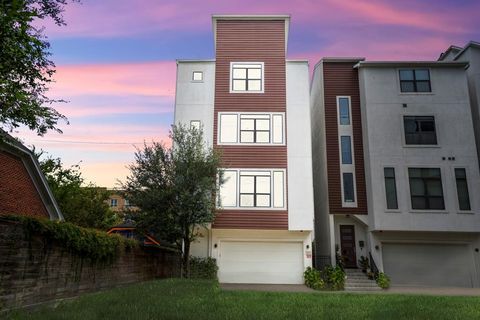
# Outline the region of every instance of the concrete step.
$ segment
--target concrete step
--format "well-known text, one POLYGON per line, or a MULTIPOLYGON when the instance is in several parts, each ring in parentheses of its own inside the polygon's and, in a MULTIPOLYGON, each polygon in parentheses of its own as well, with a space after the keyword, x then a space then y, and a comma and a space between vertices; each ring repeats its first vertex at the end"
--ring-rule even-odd
POLYGON ((383 290, 381 288, 377 286, 378 287, 349 287, 345 286, 344 290, 347 291, 356 291, 360 292, 365 291, 379 291, 383 290))
POLYGON ((348 287, 377 287, 379 286, 375 283, 345 283, 345 286, 348 287))
POLYGON ((370 279, 365 275, 346 275, 347 278, 352 279, 370 279))
POLYGON ((345 282, 345 283, 350 284, 355 284, 359 285, 363 284, 367 285, 372 284, 377 285, 375 281, 368 280, 366 281, 352 281, 347 279, 345 282))

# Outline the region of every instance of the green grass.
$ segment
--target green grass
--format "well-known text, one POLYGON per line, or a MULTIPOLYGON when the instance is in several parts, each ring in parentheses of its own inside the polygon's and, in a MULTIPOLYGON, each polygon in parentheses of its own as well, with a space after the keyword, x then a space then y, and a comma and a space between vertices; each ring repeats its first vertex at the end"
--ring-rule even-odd
POLYGON ((480 297, 459 297, 379 294, 317 293, 290 293, 270 292, 222 291, 215 282, 209 281, 168 279, 148 282, 98 293, 84 295, 76 299, 61 303, 55 308, 50 307, 30 312, 16 312, 6 316, 11 319, 66 319, 70 320, 115 319, 210 319, 350 319, 463 319, 480 319, 480 297))

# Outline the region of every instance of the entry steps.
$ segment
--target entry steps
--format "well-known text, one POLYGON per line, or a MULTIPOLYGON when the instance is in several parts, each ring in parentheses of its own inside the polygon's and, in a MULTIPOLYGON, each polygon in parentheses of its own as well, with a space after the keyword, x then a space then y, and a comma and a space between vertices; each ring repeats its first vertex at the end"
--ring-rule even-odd
POLYGON ((367 277, 366 273, 364 273, 359 269, 345 269, 346 277, 344 291, 380 291, 382 290, 377 284, 375 280, 371 280, 367 277))

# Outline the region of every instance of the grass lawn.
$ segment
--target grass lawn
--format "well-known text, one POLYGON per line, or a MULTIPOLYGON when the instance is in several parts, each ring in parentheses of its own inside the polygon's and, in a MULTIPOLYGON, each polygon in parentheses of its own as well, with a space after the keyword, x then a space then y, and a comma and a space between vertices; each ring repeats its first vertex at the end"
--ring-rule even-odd
POLYGON ((459 297, 367 294, 331 293, 291 293, 269 292, 223 291, 212 281, 169 279, 148 282, 98 293, 84 295, 76 299, 61 303, 55 308, 44 308, 31 313, 21 312, 5 315, 10 319, 66 319, 70 320, 117 319, 259 319, 386 319, 480 319, 480 297, 459 297))

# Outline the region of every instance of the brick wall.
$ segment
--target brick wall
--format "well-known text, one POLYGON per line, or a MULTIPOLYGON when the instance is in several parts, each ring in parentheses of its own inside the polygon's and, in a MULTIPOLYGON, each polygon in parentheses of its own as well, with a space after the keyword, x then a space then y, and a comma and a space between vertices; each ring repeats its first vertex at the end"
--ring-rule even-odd
POLYGON ((0 309, 22 307, 74 296, 84 293, 158 278, 175 277, 180 275, 180 257, 178 253, 170 251, 143 247, 127 250, 119 255, 118 259, 110 264, 100 263, 94 263, 66 251, 58 243, 46 243, 45 239, 39 236, 33 237, 30 241, 26 240, 21 226, 15 223, 0 221, 0 309))
POLYGON ((0 214, 14 214, 49 217, 49 215, 21 159, 4 151, 0 151, 0 214))

